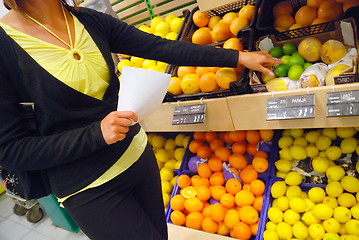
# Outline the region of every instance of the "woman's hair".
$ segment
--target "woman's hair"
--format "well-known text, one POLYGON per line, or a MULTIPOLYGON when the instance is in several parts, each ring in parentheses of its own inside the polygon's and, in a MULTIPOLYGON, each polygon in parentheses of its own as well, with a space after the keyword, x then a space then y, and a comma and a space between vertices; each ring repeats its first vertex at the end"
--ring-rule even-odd
MULTIPOLYGON (((25 0, 3 0, 4 6, 8 9, 19 9, 23 8, 24 1, 27 1, 25 0)), ((65 5, 71 5, 76 7, 78 2, 77 0, 59 0, 65 5)))

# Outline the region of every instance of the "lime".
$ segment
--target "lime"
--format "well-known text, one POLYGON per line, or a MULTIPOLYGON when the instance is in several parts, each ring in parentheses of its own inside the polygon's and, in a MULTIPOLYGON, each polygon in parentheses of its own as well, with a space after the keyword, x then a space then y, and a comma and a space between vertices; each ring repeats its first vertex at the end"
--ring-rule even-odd
POLYGON ((284 148, 280 150, 279 153, 279 157, 280 159, 289 160, 293 160, 293 158, 290 153, 290 149, 288 148, 284 148))
POLYGON ((290 151, 291 155, 293 158, 293 159, 298 160, 303 160, 307 157, 305 148, 301 146, 295 145, 294 145, 290 147, 290 151))
POLYGON ((307 239, 309 234, 308 235, 308 230, 306 226, 300 221, 299 221, 293 225, 292 228, 293 233, 294 237, 296 237, 298 239, 307 239))
POLYGON ((321 220, 325 220, 331 218, 333 214, 333 209, 327 205, 323 203, 318 203, 320 204, 315 205, 312 211, 314 216, 319 219, 321 220))
POLYGON ((335 128, 324 128, 322 131, 322 133, 323 135, 328 137, 332 140, 335 140, 337 137, 337 133, 335 128))
POLYGON ((342 151, 340 147, 336 146, 331 146, 327 148, 325 152, 326 152, 326 157, 330 160, 334 161, 339 159, 341 157, 342 153, 342 151))
POLYGON ((271 48, 268 52, 269 54, 276 58, 280 58, 283 54, 282 49, 279 47, 275 47, 271 48))
POLYGON ((323 188, 317 187, 313 187, 309 189, 308 194, 309 199, 315 203, 319 203, 323 202, 323 200, 326 196, 326 194, 323 188))
POLYGON ((347 231, 348 234, 359 236, 359 220, 353 219, 349 220, 346 224, 345 222, 345 227, 347 231))
POLYGON ((321 221, 315 217, 313 213, 311 212, 313 211, 307 211, 302 215, 301 219, 305 224, 309 226, 310 225, 316 223, 320 223, 321 221))
POLYGON ((278 144, 279 148, 283 149, 285 148, 289 148, 293 143, 293 138, 289 136, 284 136, 280 138, 278 142, 278 144))
POLYGON ((277 229, 276 229, 279 239, 291 239, 293 235, 292 228, 288 223, 284 222, 281 222, 277 224, 277 229))
POLYGON ((344 176, 341 180, 341 184, 344 190, 345 190, 351 193, 355 193, 359 192, 359 180, 356 178, 352 176, 344 176))
POLYGON ((351 213, 351 214, 353 217, 354 218, 359 220, 359 203, 358 203, 355 205, 350 209, 351 213))
POLYGON ((292 43, 285 43, 282 47, 283 54, 288 55, 292 55, 296 50, 297 52, 296 46, 292 43))
POLYGON ((330 145, 331 147, 331 139, 329 137, 322 135, 321 137, 320 135, 316 142, 316 146, 318 149, 318 150, 322 151, 326 150, 330 145))
POLYGON ((312 166, 315 172, 316 171, 318 173, 325 173, 329 167, 329 160, 326 159, 318 156, 319 157, 315 157, 312 161, 312 166))
POLYGON ((301 218, 299 213, 291 209, 286 210, 283 214, 283 218, 284 222, 289 223, 287 224, 293 225, 297 223, 300 219, 301 218))
POLYGON ((350 210, 347 207, 339 206, 334 209, 333 217, 340 223, 345 223, 350 220, 352 215, 350 210))
POLYGON ((281 64, 277 66, 274 70, 275 75, 278 77, 286 77, 288 75, 288 71, 290 67, 289 65, 285 64, 281 64))
POLYGON ((277 240, 279 239, 277 234, 276 231, 272 230, 265 230, 263 233, 263 239, 266 240, 277 240))
POLYGON ((321 136, 321 133, 318 131, 311 131, 307 133, 306 133, 305 137, 308 142, 313 144, 316 143, 317 139, 321 136))
POLYGON ((292 80, 299 80, 299 79, 301 76, 304 70, 302 66, 297 64, 295 64, 291 66, 288 71, 288 77, 292 80))
POLYGON ((306 146, 305 151, 306 149, 306 153, 308 157, 313 158, 317 157, 319 155, 319 151, 315 145, 309 144, 311 145, 306 146))
POLYGON ((304 60, 299 54, 297 55, 292 55, 289 61, 289 65, 292 66, 294 65, 298 65, 302 66, 304 64, 304 60))
POLYGON ((286 211, 289 207, 289 201, 287 197, 286 196, 282 196, 278 198, 277 201, 277 207, 282 211, 286 211))
POLYGON ((352 127, 340 127, 336 129, 338 137, 342 138, 345 139, 343 138, 348 138, 353 137, 356 132, 356 130, 352 127))
POLYGON ((335 165, 329 167, 326 172, 326 176, 331 180, 336 181, 340 181, 345 175, 345 171, 341 166, 335 165))
POLYGON ((286 183, 283 181, 277 181, 275 182, 274 182, 271 188, 271 194, 273 198, 279 198, 280 196, 284 196, 286 192, 286 183))
POLYGON ((307 206, 305 202, 302 198, 298 197, 293 197, 295 198, 290 199, 289 204, 290 208, 294 211, 300 213, 305 212, 307 207, 307 206))
POLYGON ((308 62, 304 62, 303 67, 304 70, 311 66, 312 65, 314 65, 312 63, 308 62))
POLYGON ((323 199, 323 203, 326 204, 333 209, 336 209, 334 208, 338 207, 338 203, 336 198, 331 196, 327 196, 323 199))
POLYGON ((301 136, 302 137, 298 137, 294 139, 293 145, 301 146, 302 147, 306 147, 308 144, 307 140, 303 137, 301 136))
POLYGON ((323 237, 325 233, 325 231, 322 225, 318 223, 313 223, 315 224, 311 224, 308 228, 308 230, 309 236, 313 239, 323 239, 323 237))
POLYGON ((282 223, 283 217, 283 212, 278 208, 274 207, 270 207, 268 210, 268 216, 269 220, 276 224, 280 223, 281 221, 282 223))
POLYGON ((298 173, 293 171, 288 173, 285 179, 285 183, 289 185, 289 186, 293 186, 298 185, 302 183, 303 177, 298 173))
POLYGON ((287 173, 292 169, 292 165, 291 161, 283 159, 280 159, 275 162, 275 166, 278 171, 285 173, 287 173))
POLYGON ((324 228, 327 233, 338 233, 340 229, 340 224, 337 220, 333 218, 329 218, 329 219, 324 220, 323 225, 324 228))
POLYGON ((280 60, 285 64, 289 64, 289 59, 290 61, 291 56, 287 55, 283 55, 285 56, 282 56, 280 60))
POLYGON ((350 208, 356 204, 356 199, 354 195, 350 193, 345 193, 347 192, 343 193, 337 198, 338 202, 339 205, 342 206, 349 208, 350 208))
POLYGON ((286 195, 288 199, 291 199, 295 197, 301 197, 302 191, 300 187, 296 185, 292 186, 288 186, 287 188, 286 195))
POLYGON ((344 154, 348 154, 353 153, 356 149, 358 145, 357 139, 356 139, 352 137, 351 138, 347 138, 343 139, 340 145, 340 147, 342 151, 344 154))

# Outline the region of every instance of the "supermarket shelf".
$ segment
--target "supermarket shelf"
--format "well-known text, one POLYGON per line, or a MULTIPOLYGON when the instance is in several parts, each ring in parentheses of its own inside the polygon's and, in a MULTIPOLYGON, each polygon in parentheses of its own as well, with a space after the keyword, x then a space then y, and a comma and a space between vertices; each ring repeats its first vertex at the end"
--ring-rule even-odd
POLYGON ((202 231, 192 229, 171 224, 167 223, 168 226, 169 240, 194 240, 192 239, 201 240, 228 240, 232 239, 233 240, 233 238, 223 236, 216 234, 212 234, 202 231))
MULTIPOLYGON (((222 131, 260 129, 279 129, 302 128, 315 128, 336 127, 357 126, 359 122, 359 116, 347 117, 326 117, 326 93, 334 91, 331 86, 323 86, 314 88, 302 89, 271 93, 261 93, 230 96, 226 98, 210 99, 191 101, 163 103, 156 112, 141 122, 142 127, 148 132, 175 132, 198 131, 222 131), (311 119, 266 121, 266 109, 267 99, 274 96, 279 97, 309 94, 315 94, 315 118, 311 119), (206 120, 203 124, 172 125, 172 120, 174 107, 178 105, 182 106, 200 104, 201 102, 207 105, 206 120)), ((355 90, 359 90, 359 83, 352 83, 350 84, 335 85, 334 90, 335 92, 355 90)))

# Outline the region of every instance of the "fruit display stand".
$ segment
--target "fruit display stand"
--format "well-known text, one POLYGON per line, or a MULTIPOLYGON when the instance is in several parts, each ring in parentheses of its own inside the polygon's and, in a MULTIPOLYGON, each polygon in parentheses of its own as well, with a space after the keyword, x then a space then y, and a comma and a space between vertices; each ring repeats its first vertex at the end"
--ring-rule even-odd
POLYGON ((130 0, 122 1, 114 0, 110 0, 110 2, 114 11, 115 11, 119 18, 127 23, 135 26, 141 24, 149 22, 152 16, 149 10, 149 6, 147 1, 145 0, 130 0))
POLYGON ((169 14, 174 14, 181 17, 183 9, 191 9, 197 6, 197 2, 193 0, 169 0, 171 1, 165 0, 149 0, 150 6, 151 4, 151 9, 154 15, 157 16, 165 16, 169 14))

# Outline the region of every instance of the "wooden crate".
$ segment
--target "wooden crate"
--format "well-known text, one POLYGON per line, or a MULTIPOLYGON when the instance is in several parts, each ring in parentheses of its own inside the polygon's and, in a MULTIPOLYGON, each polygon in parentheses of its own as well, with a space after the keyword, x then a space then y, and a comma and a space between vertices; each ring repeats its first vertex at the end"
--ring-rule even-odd
POLYGON ((149 0, 150 4, 152 7, 152 11, 155 16, 162 16, 164 17, 169 14, 174 14, 177 16, 181 16, 183 15, 182 11, 186 9, 190 10, 197 6, 197 1, 193 0, 149 0))
POLYGON ((151 18, 151 14, 147 4, 145 0, 110 0, 113 9, 116 13, 120 19, 127 23, 135 26, 149 22, 151 18))

